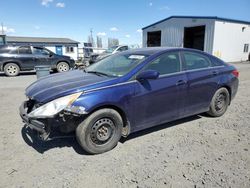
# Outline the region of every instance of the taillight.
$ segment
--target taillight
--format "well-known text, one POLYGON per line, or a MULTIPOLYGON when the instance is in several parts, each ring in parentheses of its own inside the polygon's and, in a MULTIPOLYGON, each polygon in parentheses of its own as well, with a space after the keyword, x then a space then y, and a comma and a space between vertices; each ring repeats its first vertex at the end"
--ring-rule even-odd
POLYGON ((239 71, 235 69, 235 70, 232 71, 232 74, 236 77, 238 78, 239 76, 239 71))

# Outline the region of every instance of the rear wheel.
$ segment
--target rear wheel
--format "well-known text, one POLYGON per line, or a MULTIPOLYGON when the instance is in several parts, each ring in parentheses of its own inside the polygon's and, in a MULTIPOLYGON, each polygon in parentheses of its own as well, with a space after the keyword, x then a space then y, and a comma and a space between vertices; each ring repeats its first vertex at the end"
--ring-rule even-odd
POLYGON ((97 111, 93 113, 89 116, 77 127, 76 132, 76 137, 79 143, 83 149, 89 153, 93 154, 97 154, 105 152, 110 150, 114 148, 117 144, 121 137, 122 128, 123 126, 123 122, 121 117, 118 112, 112 109, 105 108, 107 109, 102 109, 97 111))
POLYGON ((69 71, 70 68, 68 63, 66 62, 59 62, 57 65, 57 71, 60 72, 65 72, 69 71))
POLYGON ((211 102, 209 111, 207 113, 212 116, 214 117, 218 117, 223 115, 226 111, 228 107, 230 100, 230 95, 227 89, 225 88, 221 88, 217 90, 213 97, 211 102))
POLYGON ((6 76, 17 76, 19 74, 20 70, 19 66, 17 64, 13 63, 9 63, 5 65, 4 68, 4 72, 6 76))

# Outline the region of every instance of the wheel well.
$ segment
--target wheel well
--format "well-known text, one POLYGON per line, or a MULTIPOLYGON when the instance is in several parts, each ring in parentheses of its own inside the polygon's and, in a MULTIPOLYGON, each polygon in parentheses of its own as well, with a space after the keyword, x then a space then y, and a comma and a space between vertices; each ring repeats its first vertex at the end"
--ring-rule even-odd
POLYGON ((124 129, 126 127, 128 127, 128 131, 130 131, 130 125, 127 117, 124 111, 120 108, 114 105, 103 105, 105 106, 101 106, 96 108, 89 113, 90 114, 91 114, 96 111, 101 109, 108 108, 112 109, 118 112, 122 118, 123 124, 124 129))
POLYGON ((69 66, 69 62, 62 60, 60 61, 58 61, 56 65, 57 65, 62 62, 67 63, 69 66))
POLYGON ((20 63, 15 62, 6 62, 2 65, 4 66, 2 67, 4 71, 4 67, 8 64, 11 63, 16 64, 19 68, 20 70, 21 68, 19 64, 20 63))

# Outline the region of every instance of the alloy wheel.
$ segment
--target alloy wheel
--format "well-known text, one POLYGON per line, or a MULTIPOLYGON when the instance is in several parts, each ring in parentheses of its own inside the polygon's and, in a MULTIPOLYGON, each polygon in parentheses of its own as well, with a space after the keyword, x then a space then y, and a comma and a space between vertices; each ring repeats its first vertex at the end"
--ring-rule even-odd
POLYGON ((69 67, 67 63, 59 63, 58 68, 58 72, 64 72, 69 71, 69 67))
POLYGON ((15 65, 8 65, 6 69, 6 73, 7 71, 8 75, 13 76, 17 75, 19 71, 18 67, 15 65))

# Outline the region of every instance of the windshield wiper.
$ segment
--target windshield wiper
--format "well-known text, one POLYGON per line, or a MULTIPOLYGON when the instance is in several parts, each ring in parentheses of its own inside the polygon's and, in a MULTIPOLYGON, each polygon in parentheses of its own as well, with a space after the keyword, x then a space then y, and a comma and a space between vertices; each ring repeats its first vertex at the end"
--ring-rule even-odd
POLYGON ((99 76, 105 76, 109 77, 112 76, 105 73, 97 71, 86 71, 87 73, 91 73, 95 74, 99 76))

